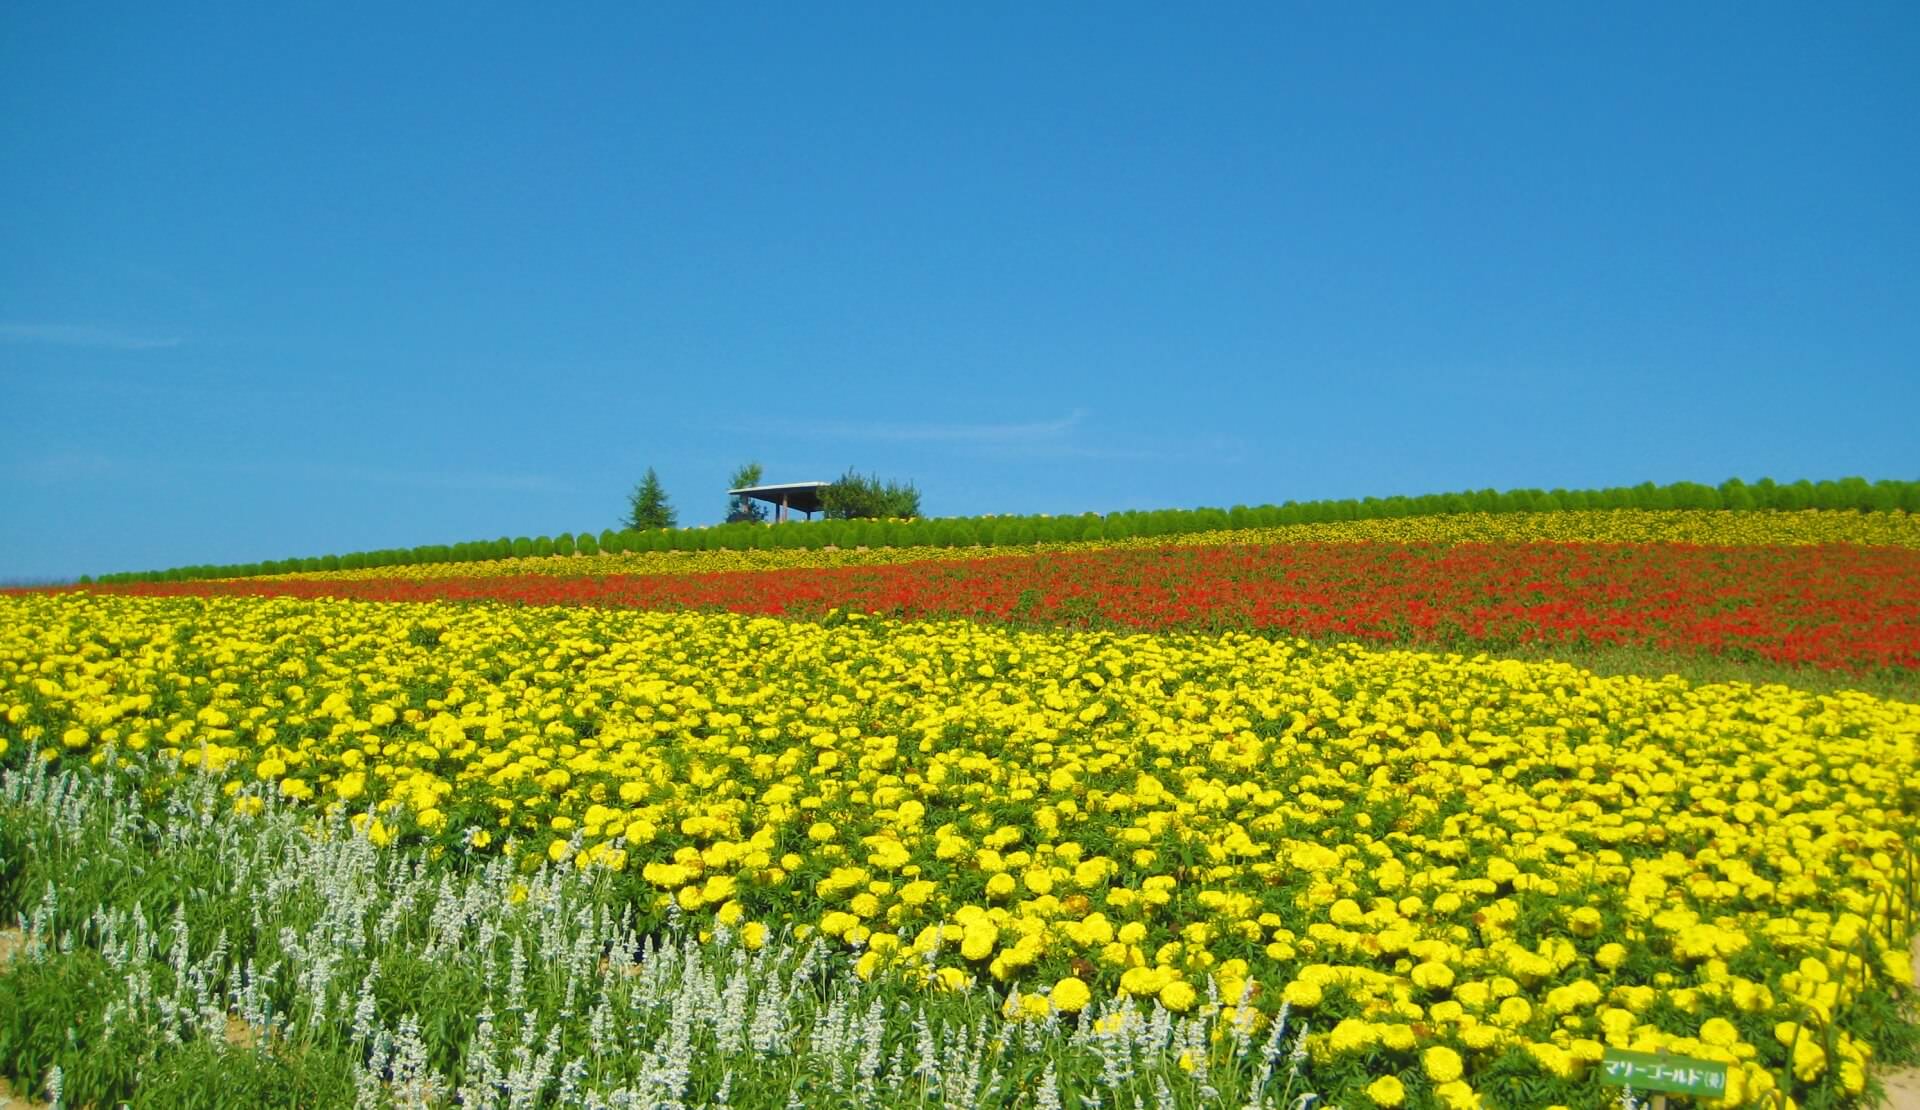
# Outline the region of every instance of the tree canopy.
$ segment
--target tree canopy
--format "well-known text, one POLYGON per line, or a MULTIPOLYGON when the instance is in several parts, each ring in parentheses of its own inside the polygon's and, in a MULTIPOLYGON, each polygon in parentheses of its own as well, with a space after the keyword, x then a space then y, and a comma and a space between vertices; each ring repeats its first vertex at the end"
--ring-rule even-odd
POLYGON ((901 484, 890 480, 883 483, 876 477, 863 476, 850 469, 843 476, 821 491, 821 503, 825 516, 830 519, 879 518, 916 518, 920 511, 920 494, 911 483, 901 484))
POLYGON ((630 510, 625 527, 636 530, 672 528, 677 525, 677 518, 664 489, 654 469, 649 467, 643 479, 630 496, 630 510))
MULTIPOLYGON (((766 519, 766 507, 746 496, 732 495, 729 499, 728 513, 725 519, 729 523, 743 522, 760 523, 766 519)), ((729 482, 729 489, 737 489, 758 485, 762 479, 764 473, 758 461, 751 461, 734 470, 729 482)))

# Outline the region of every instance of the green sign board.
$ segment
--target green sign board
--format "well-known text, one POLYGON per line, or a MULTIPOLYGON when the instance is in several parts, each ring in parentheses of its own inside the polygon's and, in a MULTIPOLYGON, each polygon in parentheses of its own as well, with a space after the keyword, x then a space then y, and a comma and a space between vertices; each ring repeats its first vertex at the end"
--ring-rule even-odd
POLYGON ((1604 1052, 1601 1078, 1603 1083, 1646 1091, 1659 1091, 1715 1097, 1723 1096, 1727 1089, 1728 1064, 1695 1058, 1621 1050, 1609 1047, 1604 1052))

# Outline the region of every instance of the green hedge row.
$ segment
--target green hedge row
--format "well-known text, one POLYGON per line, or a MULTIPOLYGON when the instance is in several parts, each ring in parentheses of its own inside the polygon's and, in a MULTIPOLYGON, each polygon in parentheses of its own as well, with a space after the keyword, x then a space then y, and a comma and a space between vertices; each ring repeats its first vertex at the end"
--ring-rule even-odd
POLYGON ((1816 482, 1728 481, 1717 487, 1687 482, 1583 491, 1525 489, 1306 502, 1224 509, 1138 511, 1063 517, 1027 516, 890 520, 828 520, 778 525, 731 524, 714 527, 570 534, 535 538, 521 537, 220 566, 198 566, 101 576, 100 583, 175 581, 392 566, 470 562, 513 557, 626 552, 777 548, 1021 546, 1041 542, 1115 539, 1294 524, 1479 512, 1507 513, 1589 509, 1832 510, 1920 512, 1920 482, 1844 479, 1816 482))

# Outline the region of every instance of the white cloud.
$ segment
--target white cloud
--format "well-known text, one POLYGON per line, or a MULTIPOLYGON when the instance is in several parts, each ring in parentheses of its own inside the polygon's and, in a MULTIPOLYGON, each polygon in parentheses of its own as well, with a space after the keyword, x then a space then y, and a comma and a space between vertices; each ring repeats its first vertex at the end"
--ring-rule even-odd
POLYGON ((1084 411, 1077 410, 1057 419, 1031 422, 967 423, 826 422, 804 421, 780 424, 780 430, 809 437, 911 443, 1013 444, 1057 443, 1067 439, 1084 420, 1084 411))
POLYGON ((1182 462, 1232 463, 1246 457, 1247 445, 1235 437, 1218 435, 1179 443, 1112 442, 1112 438, 1088 433, 1088 413, 1078 409, 1062 416, 1045 420, 965 423, 801 420, 731 424, 717 430, 756 436, 794 436, 811 439, 946 446, 965 456, 1006 460, 1081 460, 1099 462, 1165 463, 1182 462))
POLYGON ((183 342, 179 337, 149 337, 132 335, 112 329, 92 325, 51 323, 0 322, 0 338, 12 342, 35 343, 86 348, 131 351, 175 348, 183 342))
POLYGON ((489 492, 521 492, 554 493, 566 492, 569 487, 548 475, 526 473, 418 471, 347 465, 317 464, 295 468, 295 476, 309 480, 399 486, 408 488, 489 492))
POLYGON ((0 461, 0 476, 43 485, 112 477, 117 469, 115 460, 99 452, 68 451, 15 460, 0 461))

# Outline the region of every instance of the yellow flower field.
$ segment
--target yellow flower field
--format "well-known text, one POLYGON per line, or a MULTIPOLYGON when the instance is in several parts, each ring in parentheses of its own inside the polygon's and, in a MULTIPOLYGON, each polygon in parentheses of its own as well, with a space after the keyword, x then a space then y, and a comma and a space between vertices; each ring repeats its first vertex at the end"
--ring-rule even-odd
POLYGON ((1062 551, 1094 548, 1369 542, 1440 543, 1575 542, 1622 543, 1672 542, 1728 546, 1801 545, 1848 543, 1877 546, 1920 547, 1920 518, 1904 512, 1867 513, 1811 510, 1799 512, 1620 509, 1500 514, 1473 513, 1296 525, 1096 541, 1033 544, 1020 547, 801 549, 678 551, 514 558, 462 563, 388 566, 264 577, 342 580, 444 576, 477 577, 517 574, 661 574, 877 565, 1039 551, 1062 551))
POLYGON ((268 793, 314 809, 343 809, 374 843, 619 872, 653 911, 733 924, 753 940, 787 926, 859 951, 859 974, 1008 988, 1015 1013, 1070 1013, 1119 994, 1254 1027, 1283 1003, 1312 1022, 1315 1066, 1381 1102, 1402 1092, 1374 1072, 1418 1072, 1448 1106, 1472 1105, 1477 1077, 1521 1059, 1555 1077, 1583 1076, 1607 1045, 1688 1053, 1733 1064, 1729 1105, 1754 1102, 1786 1072, 1859 1090, 1870 1062, 1861 1007, 1911 985, 1907 963, 1920 818, 1920 707, 1858 695, 1594 675, 1566 666, 1256 639, 1012 631, 972 624, 794 623, 712 614, 71 595, 0 597, 0 759, 144 760, 225 779, 236 811, 259 809, 268 793))

